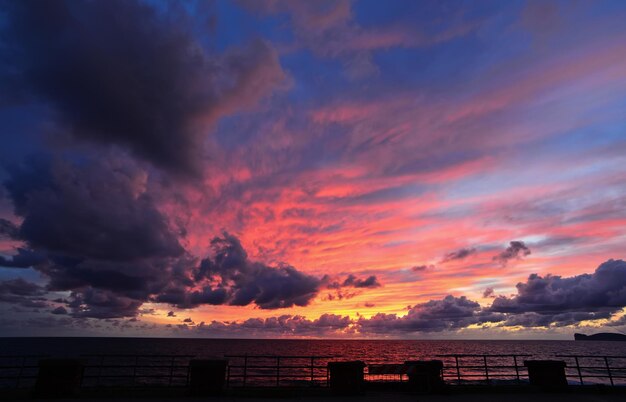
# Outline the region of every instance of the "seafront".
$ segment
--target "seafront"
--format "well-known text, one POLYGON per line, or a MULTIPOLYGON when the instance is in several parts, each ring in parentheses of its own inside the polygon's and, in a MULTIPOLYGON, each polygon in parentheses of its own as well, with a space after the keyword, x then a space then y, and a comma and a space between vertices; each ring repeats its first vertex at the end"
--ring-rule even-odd
MULTIPOLYGON (((353 396, 312 396, 270 397, 226 396, 204 397, 188 397, 183 400, 188 401, 241 402, 266 402, 274 399, 286 402, 295 401, 311 402, 326 401, 343 401, 366 402, 372 401, 419 402, 498 402, 502 401, 513 402, 519 402, 531 400, 535 402, 615 402, 624 400, 625 394, 574 393, 525 393, 521 394, 513 393, 475 393, 469 394, 419 395, 392 393, 368 393, 363 395, 353 396)), ((127 402, 136 401, 138 398, 98 398, 94 397, 87 400, 97 400, 101 402, 127 402)), ((148 402, 170 402, 182 399, 178 397, 155 397, 153 398, 142 398, 141 400, 148 402)), ((74 398, 68 399, 57 399, 58 402, 74 402, 88 399, 74 398)), ((1 399, 6 400, 24 400, 22 399, 1 399)))
POLYGON ((321 400, 407 400, 445 401, 534 400, 603 401, 623 400, 626 394, 624 356, 594 356, 560 355, 562 360, 540 360, 528 355, 457 354, 453 355, 439 355, 440 359, 408 360, 403 363, 370 364, 357 360, 347 360, 331 356, 227 355, 220 359, 199 359, 189 355, 88 355, 81 358, 11 357, 13 362, 1 367, 4 371, 0 400, 30 400, 42 398, 85 400, 187 400, 204 399, 229 401, 244 400, 248 401, 273 399, 314 401, 321 400), (602 364, 590 365, 593 358, 602 364))

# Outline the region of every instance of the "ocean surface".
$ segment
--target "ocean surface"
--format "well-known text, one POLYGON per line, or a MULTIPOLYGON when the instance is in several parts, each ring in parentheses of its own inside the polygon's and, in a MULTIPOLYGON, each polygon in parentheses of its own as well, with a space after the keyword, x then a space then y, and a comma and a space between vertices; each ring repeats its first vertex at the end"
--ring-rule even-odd
POLYGON ((0 338, 0 355, 44 354, 52 356, 76 356, 88 354, 177 354, 194 355, 199 358, 206 357, 222 357, 226 355, 251 354, 284 355, 329 355, 348 360, 362 360, 368 363, 394 363, 418 359, 432 358, 442 354, 528 354, 536 358, 551 358, 558 354, 587 355, 619 355, 626 356, 626 342, 589 341, 489 340, 289 340, 215 339, 163 338, 0 338))

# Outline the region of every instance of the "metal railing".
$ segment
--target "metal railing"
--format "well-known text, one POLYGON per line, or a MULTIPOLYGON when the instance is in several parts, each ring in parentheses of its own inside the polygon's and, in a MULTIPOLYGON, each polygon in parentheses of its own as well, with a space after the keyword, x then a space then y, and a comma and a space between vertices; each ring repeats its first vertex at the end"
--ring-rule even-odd
POLYGON ((528 354, 444 354, 436 356, 443 359, 444 365, 442 372, 442 376, 443 380, 452 379, 452 382, 459 385, 464 383, 479 382, 483 382, 490 385, 496 382, 513 382, 517 384, 528 381, 528 373, 526 368, 523 364, 523 359, 533 356, 528 354))
POLYGON ((146 387, 144 386, 184 387, 188 386, 189 368, 189 362, 194 355, 165 354, 161 355, 123 355, 96 354, 81 356, 87 360, 85 367, 81 385, 83 387, 123 386, 146 387))
POLYGON ((38 360, 49 356, 45 355, 0 355, 0 388, 12 388, 33 387, 36 380, 39 366, 38 360))
POLYGON ((328 370, 327 363, 339 356, 328 356, 324 355, 306 356, 250 355, 224 355, 229 361, 227 368, 226 387, 271 386, 279 387, 284 386, 328 386, 328 370))
POLYGON ((373 382, 404 382, 408 380, 408 367, 403 363, 392 363, 390 364, 368 364, 365 376, 366 381, 373 382))
POLYGON ((626 386, 626 356, 612 356, 608 355, 604 356, 598 355, 556 355, 556 357, 566 359, 566 377, 582 385, 602 384, 614 386, 618 385, 621 386, 626 386))
MULTIPOLYGON (((85 364, 81 387, 189 387, 190 368, 189 364, 194 355, 128 355, 97 354, 81 356, 85 364)), ((324 387, 329 385, 328 363, 341 357, 329 355, 286 355, 225 355, 229 362, 226 368, 226 387, 324 387)), ((486 384, 490 385, 525 384, 529 383, 528 370, 524 365, 524 361, 533 359, 531 354, 444 354, 436 356, 443 361, 442 378, 448 385, 486 384)), ((626 356, 566 355, 553 355, 566 363, 565 375, 571 385, 586 385, 603 384, 607 386, 626 386, 626 356)), ((33 387, 39 370, 39 359, 49 358, 45 355, 0 355, 0 388, 20 388, 33 387)), ((408 366, 401 364, 370 364, 364 373, 367 382, 405 382, 408 378, 408 366)))
MULTIPOLYGON (((532 356, 527 354, 444 354, 435 356, 441 358, 444 364, 441 373, 442 379, 450 384, 486 383, 490 385, 503 382, 520 384, 529 380, 527 370, 523 363, 523 359, 532 356)), ((401 364, 373 364, 368 366, 366 377, 367 381, 380 382, 405 382, 408 378, 409 365, 401 364)))

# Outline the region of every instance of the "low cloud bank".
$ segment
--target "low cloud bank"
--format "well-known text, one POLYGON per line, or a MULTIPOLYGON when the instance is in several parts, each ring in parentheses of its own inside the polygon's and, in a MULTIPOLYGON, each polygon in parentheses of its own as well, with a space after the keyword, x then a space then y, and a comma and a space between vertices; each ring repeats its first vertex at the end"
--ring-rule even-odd
MULTIPOLYGON (((328 314, 314 320, 288 315, 265 319, 252 319, 241 322, 214 322, 198 326, 197 330, 212 334, 226 333, 231 330, 235 333, 251 330, 255 333, 314 335, 326 330, 325 334, 346 335, 358 334, 369 335, 395 335, 430 332, 454 331, 469 327, 486 325, 502 327, 520 326, 525 327, 557 327, 580 324, 585 321, 611 318, 626 305, 626 262, 622 260, 608 260, 597 268, 594 273, 578 275, 570 277, 530 275, 526 282, 517 284, 518 294, 511 297, 497 296, 489 306, 484 306, 464 296, 457 297, 451 295, 412 306, 406 315, 378 313, 368 318, 362 317, 355 319, 328 314)), ((621 325, 625 323, 623 317, 606 325, 621 325)))

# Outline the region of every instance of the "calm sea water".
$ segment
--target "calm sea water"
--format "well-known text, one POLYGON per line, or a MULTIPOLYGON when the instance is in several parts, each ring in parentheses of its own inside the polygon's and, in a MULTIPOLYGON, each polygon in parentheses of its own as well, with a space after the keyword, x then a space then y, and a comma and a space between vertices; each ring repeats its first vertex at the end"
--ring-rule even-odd
POLYGON ((219 357, 236 354, 305 355, 332 355, 348 360, 359 359, 371 364, 385 362, 392 363, 434 357, 440 354, 529 354, 536 358, 552 358, 558 354, 599 355, 619 355, 626 356, 626 342, 576 341, 499 340, 495 341, 457 340, 264 340, 228 339, 148 338, 0 338, 0 355, 35 354, 44 354, 54 356, 75 356, 88 354, 186 354, 201 357, 219 357))

